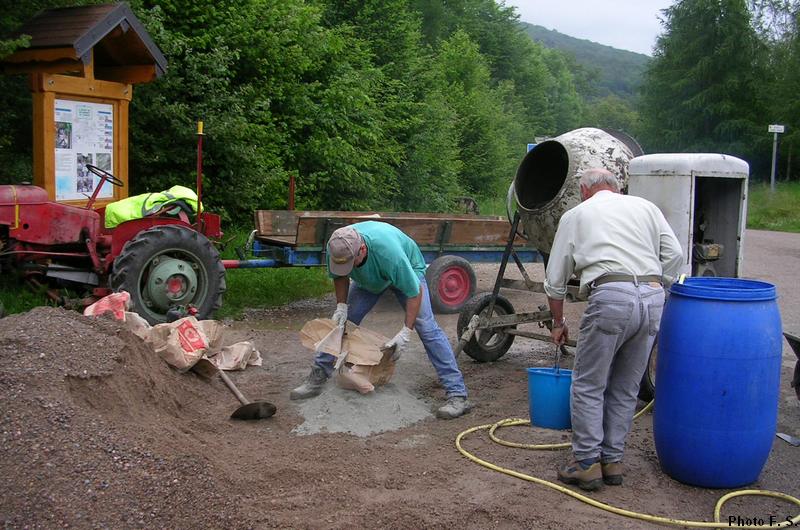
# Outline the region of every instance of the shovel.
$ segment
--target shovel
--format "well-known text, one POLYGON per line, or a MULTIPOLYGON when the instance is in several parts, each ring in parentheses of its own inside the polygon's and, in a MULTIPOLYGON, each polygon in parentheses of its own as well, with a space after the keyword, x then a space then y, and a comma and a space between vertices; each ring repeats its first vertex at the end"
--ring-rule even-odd
POLYGON ((776 433, 777 438, 778 437, 795 447, 800 447, 800 438, 795 437, 785 433, 776 433))
POLYGON ((219 374, 222 379, 230 390, 238 399, 242 405, 235 410, 231 415, 231 419, 250 420, 254 420, 268 418, 274 415, 277 409, 275 405, 266 401, 250 401, 242 394, 223 370, 219 370, 211 361, 206 358, 201 358, 192 368, 196 373, 205 379, 211 379, 214 375, 219 374))

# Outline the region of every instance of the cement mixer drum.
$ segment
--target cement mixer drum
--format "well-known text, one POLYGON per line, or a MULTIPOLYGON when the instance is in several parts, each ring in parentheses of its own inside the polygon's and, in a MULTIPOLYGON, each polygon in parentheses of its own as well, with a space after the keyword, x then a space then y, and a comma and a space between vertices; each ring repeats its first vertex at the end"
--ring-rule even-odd
POLYGON ((560 218, 563 213, 581 202, 579 181, 582 171, 591 168, 605 168, 617 176, 622 190, 627 186, 629 161, 634 157, 633 151, 623 142, 605 131, 594 128, 580 128, 541 143, 527 153, 518 168, 514 181, 514 190, 524 232, 533 247, 544 253, 549 254, 560 218))

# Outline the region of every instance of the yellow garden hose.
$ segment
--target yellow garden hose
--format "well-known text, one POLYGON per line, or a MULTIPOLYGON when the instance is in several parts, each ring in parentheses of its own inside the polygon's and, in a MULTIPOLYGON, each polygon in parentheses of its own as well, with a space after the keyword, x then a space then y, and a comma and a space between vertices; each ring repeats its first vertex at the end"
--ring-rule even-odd
MULTIPOLYGON (((785 528, 800 524, 800 514, 790 520, 770 525, 729 525, 720 521, 721 507, 730 499, 740 496, 763 496, 775 498, 800 506, 800 499, 784 493, 752 489, 733 491, 719 498, 715 506, 714 521, 696 521, 676 519, 630 511, 604 503, 553 482, 532 476, 510 469, 501 467, 478 457, 463 448, 462 441, 466 436, 477 431, 487 429, 490 437, 493 441, 504 446, 536 450, 552 450, 568 448, 571 443, 545 444, 524 444, 505 441, 494 435, 498 428, 530 424, 530 420, 509 418, 497 422, 473 427, 462 432, 456 437, 455 444, 460 453, 472 461, 486 468, 517 478, 539 484, 563 493, 583 502, 606 511, 627 517, 660 524, 698 528, 719 528, 722 524, 728 528, 766 529, 785 528)), ((653 406, 653 401, 633 418, 637 418, 648 411, 653 406)))

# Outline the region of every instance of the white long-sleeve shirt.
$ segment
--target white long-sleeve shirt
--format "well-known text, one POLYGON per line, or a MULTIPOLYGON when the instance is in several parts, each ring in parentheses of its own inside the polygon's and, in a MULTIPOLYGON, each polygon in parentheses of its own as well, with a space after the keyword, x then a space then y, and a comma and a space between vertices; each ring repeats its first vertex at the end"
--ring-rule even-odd
POLYGON ((580 293, 586 296, 590 283, 605 273, 629 274, 637 276, 650 275, 662 276, 670 282, 677 273, 683 260, 681 247, 674 233, 658 207, 643 198, 618 194, 603 189, 565 213, 561 217, 549 258, 544 285, 545 293, 552 299, 564 299, 567 291, 566 286, 573 274, 580 276, 580 293))

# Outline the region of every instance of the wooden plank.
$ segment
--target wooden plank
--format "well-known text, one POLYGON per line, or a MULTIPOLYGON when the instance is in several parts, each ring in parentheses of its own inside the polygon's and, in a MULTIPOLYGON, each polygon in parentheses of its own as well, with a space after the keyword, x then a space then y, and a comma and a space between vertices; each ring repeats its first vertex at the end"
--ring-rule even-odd
POLYGON ((84 68, 82 61, 78 60, 65 59, 44 63, 33 63, 11 64, 4 65, 3 70, 5 74, 10 75, 29 73, 49 73, 54 74, 70 72, 82 72, 84 68))
POLYGON ((257 235, 257 239, 265 244, 269 244, 279 246, 295 246, 296 240, 295 236, 273 236, 265 237, 257 235))
POLYGON ((20 50, 2 60, 6 63, 26 63, 30 62, 41 63, 53 62, 65 59, 76 61, 79 59, 76 55, 73 47, 63 47, 40 49, 26 49, 20 50))
POLYGON ((87 97, 131 100, 132 94, 131 85, 99 80, 89 80, 79 77, 67 76, 55 74, 43 74, 36 77, 37 82, 34 87, 35 92, 55 92, 66 95, 74 95, 87 97))
MULTIPOLYGON (((419 245, 430 245, 439 244, 438 236, 443 219, 427 217, 403 217, 393 218, 381 217, 373 220, 391 224, 404 232, 419 245)), ((498 245, 505 244, 505 240, 508 234, 508 222, 504 228, 506 235, 498 239, 494 233, 491 237, 481 236, 482 231, 486 231, 486 221, 462 219, 453 221, 453 233, 445 245, 473 245, 479 242, 481 246, 487 246, 489 240, 498 245), (461 228, 459 236, 455 238, 456 226, 461 224, 470 225, 461 228)), ((364 221, 364 217, 340 217, 336 218, 318 217, 299 217, 297 227, 297 245, 321 244, 325 220, 329 221, 329 226, 336 228, 364 221)))
POLYGON ((55 140, 54 111, 55 93, 33 93, 33 176, 34 184, 47 190, 49 199, 55 200, 55 171, 54 167, 55 161, 55 140))
POLYGON ((127 84, 147 83, 157 79, 157 74, 155 65, 137 65, 135 66, 111 67, 98 67, 96 70, 96 76, 104 80, 127 84))
POLYGON ((298 212, 286 210, 257 210, 255 213, 255 228, 259 237, 288 236, 294 237, 297 233, 297 222, 298 212))
POLYGON ((422 217, 429 218, 454 220, 452 219, 499 221, 507 222, 507 218, 500 216, 481 216, 466 214, 436 213, 400 212, 381 212, 359 211, 295 211, 298 217, 345 217, 349 218, 358 217, 381 218, 418 218, 422 217))
MULTIPOLYGON (((477 246, 481 247, 504 246, 511 226, 505 218, 497 216, 483 216, 404 212, 378 212, 311 211, 259 210, 254 213, 257 233, 260 238, 279 236, 296 236, 295 243, 300 246, 313 245, 321 245, 326 238, 325 225, 326 219, 328 224, 328 234, 338 227, 369 220, 386 222, 399 228, 422 246, 438 246, 441 242, 445 247, 452 246, 477 246), (448 236, 442 243, 441 239, 446 221, 450 223, 448 236)), ((518 237, 514 243, 523 247, 526 242, 518 237)))

